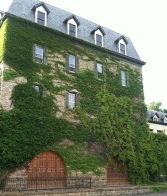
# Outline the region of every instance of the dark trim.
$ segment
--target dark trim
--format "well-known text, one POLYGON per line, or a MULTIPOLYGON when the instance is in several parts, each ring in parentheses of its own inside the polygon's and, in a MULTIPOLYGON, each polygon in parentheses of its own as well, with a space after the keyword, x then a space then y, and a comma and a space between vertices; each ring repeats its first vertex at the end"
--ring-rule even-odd
POLYGON ((71 15, 71 16, 67 18, 62 22, 66 23, 71 19, 73 18, 77 24, 78 27, 80 24, 79 20, 77 19, 75 15, 71 15))
POLYGON ((123 39, 127 46, 128 42, 124 35, 121 36, 114 42, 117 43, 122 39, 123 39))
POLYGON ((90 33, 93 34, 98 30, 100 30, 102 32, 103 36, 106 34, 102 28, 103 27, 99 26, 97 27, 90 33))
POLYGON ((32 9, 34 12, 38 7, 42 6, 46 11, 48 15, 50 13, 50 11, 45 4, 46 3, 41 2, 35 5, 34 6, 32 9))
POLYGON ((154 124, 158 124, 162 125, 167 126, 167 123, 161 122, 156 121, 148 120, 149 123, 154 124))
POLYGON ((87 47, 92 48, 95 50, 111 55, 119 60, 123 60, 128 62, 130 63, 134 63, 136 65, 141 67, 142 66, 146 64, 145 62, 131 57, 127 56, 111 50, 107 49, 103 47, 98 46, 87 41, 69 35, 54 29, 46 26, 40 25, 31 21, 14 15, 9 13, 5 12, 5 14, 0 25, 2 25, 3 21, 5 21, 5 19, 9 17, 9 18, 13 18, 17 20, 24 21, 24 24, 30 25, 32 27, 37 28, 37 27, 42 30, 47 31, 47 32, 55 35, 62 36, 66 38, 74 43, 75 43, 87 46, 87 47))

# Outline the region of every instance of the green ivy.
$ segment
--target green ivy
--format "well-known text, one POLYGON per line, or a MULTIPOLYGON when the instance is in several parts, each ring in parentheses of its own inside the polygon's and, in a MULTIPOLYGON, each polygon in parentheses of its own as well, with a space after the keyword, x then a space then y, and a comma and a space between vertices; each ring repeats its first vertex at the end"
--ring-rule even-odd
POLYGON ((72 170, 79 170, 85 173, 92 171, 97 174, 100 174, 100 167, 106 167, 112 156, 116 156, 118 160, 125 164, 128 171, 131 182, 135 184, 148 183, 158 180, 158 176, 162 173, 167 174, 167 145, 167 136, 151 134, 147 124, 146 107, 143 101, 143 93, 142 76, 139 67, 131 68, 128 63, 122 63, 111 55, 109 51, 105 49, 51 29, 17 17, 7 16, 0 29, 0 61, 6 64, 11 68, 4 71, 4 80, 7 81, 20 77, 24 78, 26 82, 21 84, 17 84, 13 89, 11 98, 13 109, 9 111, 0 110, 0 169, 6 168, 11 169, 22 165, 28 161, 33 159, 37 154, 46 150, 53 150, 61 156, 68 167, 68 173, 72 170), (79 106, 74 109, 63 114, 72 113, 76 119, 82 120, 79 123, 73 123, 61 118, 57 118, 55 114, 59 111, 55 98, 59 94, 65 91, 77 89, 81 97, 79 106), (81 70, 77 73, 70 73, 66 71, 65 60, 67 52, 78 56, 79 59, 92 64, 92 70, 87 69, 81 70), (45 65, 33 62, 33 46, 35 43, 48 48, 49 64, 45 65), (98 80, 94 75, 93 66, 96 61, 102 63, 106 68, 106 81, 98 80), (120 71, 123 70, 129 72, 129 86, 125 87, 121 85, 121 80, 120 71), (63 85, 58 86, 54 85, 54 80, 62 81, 63 85), (64 146, 63 141, 67 139, 70 141, 70 145, 64 146), (47 89, 48 94, 44 97, 43 88, 47 89), (92 149, 88 144, 90 143, 99 148, 92 149), (39 87, 39 93, 34 87, 37 83, 39 87), (65 61, 59 60, 59 54, 63 57, 65 61))

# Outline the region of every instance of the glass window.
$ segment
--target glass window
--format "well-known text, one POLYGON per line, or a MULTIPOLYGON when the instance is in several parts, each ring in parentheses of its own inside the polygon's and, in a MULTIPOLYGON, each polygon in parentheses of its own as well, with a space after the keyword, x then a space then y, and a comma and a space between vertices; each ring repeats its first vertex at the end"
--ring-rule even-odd
POLYGON ((69 108, 72 109, 75 107, 76 99, 76 94, 74 93, 69 93, 69 108))
POLYGON ((43 47, 36 45, 35 46, 35 61, 41 63, 43 63, 43 57, 44 51, 43 47))
POLYGON ((41 13, 43 12, 38 11, 37 19, 37 23, 43 25, 45 25, 45 13, 41 13))
POLYGON ((97 71, 100 73, 102 73, 102 65, 97 63, 97 71))
POLYGON ((125 71, 121 71, 121 80, 122 86, 127 86, 127 82, 126 73, 125 71))
POLYGON ((69 35, 76 36, 76 26, 72 24, 69 24, 69 35))
POLYGON ((120 43, 120 52, 121 54, 125 54, 125 45, 120 43))
POLYGON ((38 92, 39 92, 39 86, 38 85, 34 85, 35 90, 38 92))
POLYGON ((75 72, 76 60, 75 56, 73 55, 69 55, 69 71, 75 72))
POLYGON ((102 46, 102 36, 97 34, 96 35, 96 43, 98 46, 102 46))

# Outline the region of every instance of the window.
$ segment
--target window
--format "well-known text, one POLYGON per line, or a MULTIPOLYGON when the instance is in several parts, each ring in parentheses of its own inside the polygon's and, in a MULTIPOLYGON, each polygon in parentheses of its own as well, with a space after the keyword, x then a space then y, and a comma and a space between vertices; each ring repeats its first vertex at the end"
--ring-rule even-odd
POLYGON ((125 45, 121 43, 120 44, 120 53, 125 55, 125 45))
POLYGON ((50 12, 50 11, 46 5, 44 4, 46 3, 40 2, 36 4, 35 4, 32 9, 33 12, 34 10, 35 16, 35 22, 41 25, 42 25, 46 26, 47 24, 47 16, 50 12))
POLYGON ((45 13, 43 13, 39 11, 37 13, 37 23, 43 25, 45 25, 45 13))
POLYGON ((157 133, 164 133, 163 130, 157 130, 157 133))
POLYGON ((95 77, 99 79, 100 80, 105 80, 106 78, 106 67, 103 65, 99 63, 95 63, 95 77))
POLYGON ((35 44, 34 47, 34 61, 38 63, 42 63, 47 64, 47 48, 45 48, 41 46, 35 44))
POLYGON ((35 83, 34 88, 37 92, 38 94, 39 92, 39 95, 43 96, 41 97, 46 97, 47 93, 47 89, 46 88, 41 86, 37 84, 36 85, 35 83))
POLYGON ((102 46, 102 36, 97 34, 96 35, 96 43, 98 46, 102 46))
POLYGON ((121 71, 121 82, 122 86, 126 86, 124 87, 129 86, 129 85, 128 81, 129 83, 128 73, 124 71, 121 71))
POLYGON ((156 115, 153 117, 153 121, 158 121, 159 119, 156 115))
POLYGON ((79 68, 79 58, 71 54, 67 54, 67 58, 66 56, 67 60, 66 59, 67 63, 66 67, 68 71, 76 73, 74 72, 78 72, 79 68))
POLYGON ((67 108, 72 109, 74 108, 79 101, 79 95, 75 92, 66 92, 66 104, 67 108))
POLYGON ((76 25, 74 25, 70 23, 69 24, 69 35, 76 36, 76 25))

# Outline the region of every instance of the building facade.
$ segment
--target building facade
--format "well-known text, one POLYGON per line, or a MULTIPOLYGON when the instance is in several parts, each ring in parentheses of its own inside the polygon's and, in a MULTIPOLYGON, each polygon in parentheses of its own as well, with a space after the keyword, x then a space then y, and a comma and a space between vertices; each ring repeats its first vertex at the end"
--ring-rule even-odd
MULTIPOLYGON (((113 94, 117 97, 128 97, 136 104, 144 100, 142 78, 142 66, 146 63, 141 60, 130 39, 126 36, 120 34, 68 12, 43 2, 36 0, 27 1, 21 0, 14 0, 9 8, 8 12, 2 14, 0 33, 0 72, 1 76, 0 80, 1 88, 0 100, 3 110, 11 113, 20 111, 23 114, 17 119, 22 125, 22 129, 27 130, 26 134, 31 133, 28 137, 34 136, 34 146, 27 157, 23 159, 24 167, 13 172, 10 177, 17 177, 21 176, 31 178, 33 178, 35 169, 39 177, 50 171, 49 174, 54 176, 63 177, 67 175, 78 176, 82 176, 86 175, 75 162, 75 156, 71 151, 71 159, 74 159, 73 163, 66 159, 67 154, 61 148, 71 147, 76 143, 93 143, 90 138, 80 126, 81 119, 76 115, 75 110, 76 106, 79 105, 84 108, 84 112, 92 118, 96 116, 98 105, 96 97, 101 88, 105 85, 108 92, 113 94), (67 167, 71 167, 72 173, 68 174, 67 167), (56 123, 55 120, 52 114, 55 114, 56 123), (55 128, 55 132, 50 131, 55 128), (42 134, 46 134, 45 138, 42 134)), ((93 186, 100 186, 129 183, 127 173, 119 171, 115 172, 112 164, 102 166, 99 162, 99 167, 102 173, 99 177, 88 162, 89 168, 85 167, 88 175, 93 177, 93 186)), ((85 156, 94 152, 96 147, 88 144, 89 148, 85 156)), ((117 158, 113 158, 115 165, 119 166, 117 158)), ((14 165, 22 164, 15 161, 14 165)), ((21 130, 17 126, 14 130, 21 130)), ((140 118, 139 114, 136 119, 140 118)))
POLYGON ((167 134, 167 114, 163 112, 151 110, 149 110, 147 111, 148 115, 148 121, 149 127, 151 132, 156 133, 163 133, 167 134))

